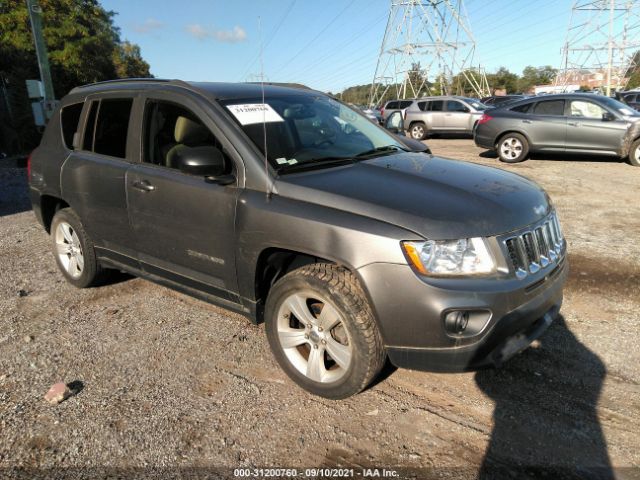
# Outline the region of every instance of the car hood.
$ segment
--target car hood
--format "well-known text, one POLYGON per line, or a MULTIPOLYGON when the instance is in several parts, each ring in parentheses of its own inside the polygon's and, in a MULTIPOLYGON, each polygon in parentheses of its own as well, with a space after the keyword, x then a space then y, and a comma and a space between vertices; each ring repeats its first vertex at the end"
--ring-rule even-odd
POLYGON ((455 160, 449 160, 422 153, 399 153, 343 166, 284 175, 276 181, 275 188, 278 195, 368 217, 398 226, 430 239, 450 239, 497 235, 511 231, 538 221, 548 214, 551 208, 548 196, 537 184, 521 176, 498 169, 455 160))

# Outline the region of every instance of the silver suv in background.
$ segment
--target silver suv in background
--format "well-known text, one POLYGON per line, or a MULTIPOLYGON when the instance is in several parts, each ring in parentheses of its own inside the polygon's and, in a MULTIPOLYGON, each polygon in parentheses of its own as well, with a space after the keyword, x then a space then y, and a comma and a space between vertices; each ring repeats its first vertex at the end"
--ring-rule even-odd
POLYGON ((382 123, 386 122, 386 121, 391 114, 396 111, 400 111, 404 117, 405 110, 415 103, 417 101, 414 99, 406 99, 402 100, 391 100, 385 103, 381 111, 382 119, 382 123))
POLYGON ((472 134, 474 126, 488 107, 476 99, 456 96, 440 96, 436 97, 425 97, 413 102, 407 109, 405 115, 405 124, 408 128, 408 132, 411 138, 418 140, 423 140, 431 133, 443 133, 472 134))

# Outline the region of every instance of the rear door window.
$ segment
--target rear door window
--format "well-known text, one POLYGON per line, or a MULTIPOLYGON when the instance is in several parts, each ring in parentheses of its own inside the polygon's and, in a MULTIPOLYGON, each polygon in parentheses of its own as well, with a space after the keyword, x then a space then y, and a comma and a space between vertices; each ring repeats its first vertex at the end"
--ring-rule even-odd
POLYGON ((84 149, 92 151, 96 153, 124 159, 126 155, 127 135, 133 99, 129 98, 119 99, 103 99, 92 103, 85 130, 83 145, 84 149))
POLYGON ((401 101, 399 102, 400 106, 397 108, 404 109, 410 106, 413 102, 411 101, 401 101))
POLYGON ((429 108, 429 103, 431 102, 425 101, 421 102, 418 102, 418 106, 421 111, 427 111, 429 108))
POLYGON ((83 143, 82 149, 86 150, 91 151, 93 150, 93 143, 95 127, 95 122, 100 102, 98 101, 93 101, 91 104, 89 114, 87 118, 84 134, 83 143))
POLYGON ((444 109, 444 101, 440 100, 435 100, 437 101, 431 101, 429 107, 429 111, 443 111, 444 109))
POLYGON ((468 112, 469 110, 462 102, 455 100, 448 100, 446 106, 447 104, 447 111, 454 112, 468 112))
POLYGON ((95 129, 94 146, 93 150, 96 153, 122 158, 126 157, 127 134, 129 121, 133 99, 104 99, 101 102, 95 129))
POLYGON ((548 100, 539 102, 535 105, 533 113, 539 115, 564 116, 564 100, 548 100))
POLYGON ((74 135, 77 131, 80 117, 84 103, 80 102, 81 103, 71 104, 63 107, 61 111, 61 125, 63 141, 66 148, 72 150, 73 148, 73 139, 74 135))

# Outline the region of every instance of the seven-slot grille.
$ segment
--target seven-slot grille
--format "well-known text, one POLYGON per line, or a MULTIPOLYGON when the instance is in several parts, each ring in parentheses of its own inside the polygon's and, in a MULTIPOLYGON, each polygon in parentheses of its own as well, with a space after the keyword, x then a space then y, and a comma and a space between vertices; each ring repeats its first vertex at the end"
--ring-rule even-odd
POLYGON ((561 258, 564 242, 558 220, 554 213, 543 223, 529 230, 509 238, 505 240, 507 251, 518 278, 524 278, 530 273, 532 274, 549 265, 556 263, 561 258))

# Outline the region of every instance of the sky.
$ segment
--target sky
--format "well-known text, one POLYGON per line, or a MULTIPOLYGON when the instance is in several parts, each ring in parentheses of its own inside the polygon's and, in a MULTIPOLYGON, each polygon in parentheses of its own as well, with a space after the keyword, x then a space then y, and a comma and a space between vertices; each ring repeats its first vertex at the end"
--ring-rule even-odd
MULTIPOLYGON (((349 86, 370 83, 373 78, 390 8, 390 0, 185 0, 181 2, 164 0, 101 0, 104 7, 117 13, 113 21, 121 31, 121 38, 138 44, 155 77, 198 81, 256 81, 261 73, 261 56, 266 80, 277 82, 298 82, 323 91, 338 92, 349 86)), ((561 57, 560 50, 565 38, 571 11, 572 0, 465 0, 469 23, 476 42, 475 64, 482 64, 489 73, 503 66, 516 73, 521 73, 525 66, 560 65, 561 57)))

